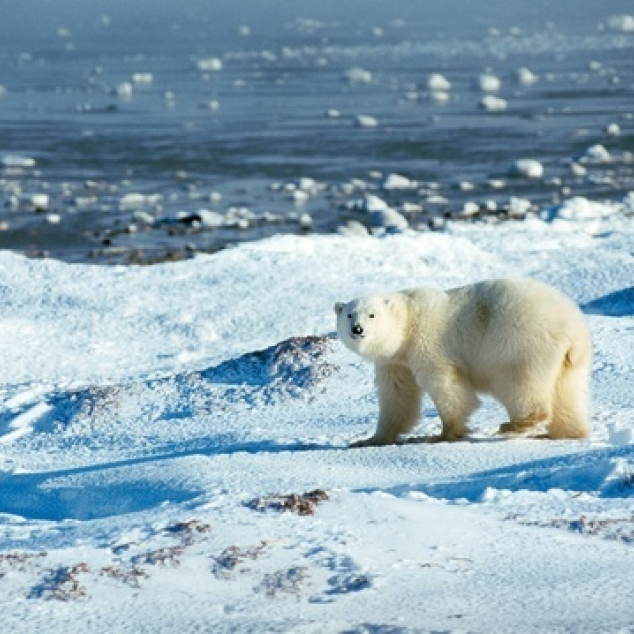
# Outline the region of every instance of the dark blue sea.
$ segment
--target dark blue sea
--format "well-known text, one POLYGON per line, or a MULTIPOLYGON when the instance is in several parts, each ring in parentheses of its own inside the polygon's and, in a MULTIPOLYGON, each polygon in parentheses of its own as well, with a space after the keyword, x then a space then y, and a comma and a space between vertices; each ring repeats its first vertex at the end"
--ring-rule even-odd
POLYGON ((209 1, 91 0, 5 0, 0 11, 0 247, 36 257, 50 256, 72 262, 149 263, 172 260, 279 233, 442 230, 447 218, 463 222, 517 222, 574 196, 617 201, 634 188, 634 6, 625 0, 345 0, 213 0, 209 1), (383 203, 404 220, 381 227, 372 211, 383 203))

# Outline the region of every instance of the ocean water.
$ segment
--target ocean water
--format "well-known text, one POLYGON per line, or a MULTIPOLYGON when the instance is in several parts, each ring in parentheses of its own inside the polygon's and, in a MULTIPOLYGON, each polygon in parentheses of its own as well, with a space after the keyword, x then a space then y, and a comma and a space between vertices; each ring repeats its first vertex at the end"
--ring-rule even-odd
POLYGON ((620 0, 486 0, 358 0, 310 2, 303 0, 168 1, 24 0, 2 7, 0 34, 0 247, 38 256, 97 263, 163 261, 281 232, 334 232, 353 220, 369 228, 367 195, 377 195, 419 231, 442 227, 442 218, 463 218, 465 222, 504 222, 540 211, 573 196, 616 201, 634 188, 634 22, 632 3, 620 0), (517 159, 536 160, 544 171, 535 177, 512 173, 517 159), (452 85, 441 95, 427 84, 432 73, 442 74, 452 85), (487 93, 478 83, 484 73, 500 79, 499 89, 487 93))

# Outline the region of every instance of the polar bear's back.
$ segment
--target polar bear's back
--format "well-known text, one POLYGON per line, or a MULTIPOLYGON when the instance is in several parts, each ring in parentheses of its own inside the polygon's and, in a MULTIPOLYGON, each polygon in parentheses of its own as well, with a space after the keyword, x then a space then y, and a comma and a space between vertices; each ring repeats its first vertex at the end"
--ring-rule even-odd
POLYGON ((446 336, 443 345, 450 356, 463 361, 480 374, 487 368, 496 371, 504 365, 544 358, 553 358, 554 352, 575 354, 582 357, 590 356, 590 340, 589 331, 583 315, 577 305, 554 288, 538 281, 525 279, 498 279, 448 290, 448 308, 446 336))

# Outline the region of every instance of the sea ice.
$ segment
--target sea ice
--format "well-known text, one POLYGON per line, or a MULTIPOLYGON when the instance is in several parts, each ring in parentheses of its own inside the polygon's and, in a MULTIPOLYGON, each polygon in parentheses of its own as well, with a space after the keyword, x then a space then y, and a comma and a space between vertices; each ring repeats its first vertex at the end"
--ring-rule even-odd
POLYGON ((344 79, 351 83, 364 84, 370 84, 373 80, 373 76, 371 72, 359 67, 353 67, 344 72, 344 79))
POLYGON ((442 74, 438 73, 432 73, 427 80, 427 85, 430 90, 434 92, 446 92, 451 89, 451 85, 450 81, 445 78, 442 74))
POLYGON ((532 71, 524 67, 522 67, 516 70, 515 77, 517 82, 522 85, 527 86, 531 85, 537 82, 539 78, 532 71))
POLYGON ((123 82, 116 87, 114 92, 118 96, 123 98, 127 98, 132 95, 134 90, 133 85, 129 82, 123 82))
POLYGON ((197 60, 196 65, 199 71, 206 72, 220 71, 223 67, 223 63, 221 59, 217 58, 205 58, 197 60))
POLYGON ((532 159, 519 159, 513 163, 509 170, 509 176, 538 179, 543 177, 544 171, 543 165, 539 161, 532 159))
POLYGON ((489 73, 485 73, 480 75, 477 81, 478 86, 481 91, 486 92, 497 92, 501 87, 501 81, 498 77, 494 75, 489 73))
POLYGON ((597 164, 608 163, 612 162, 612 157, 609 151, 602 145, 597 144, 586 149, 578 158, 578 162, 583 163, 597 164))
POLYGON ((417 183, 404 176, 394 173, 390 173, 386 178, 381 187, 386 190, 394 190, 411 189, 417 186, 417 183))
POLYGON ((507 101, 501 98, 497 97, 493 95, 485 95, 479 103, 480 107, 486 111, 495 112, 503 111, 507 109, 508 105, 507 101))
POLYGON ((607 127, 606 125, 605 131, 608 136, 618 136, 621 134, 621 130, 620 126, 616 123, 610 123, 607 127))
POLYGON ((36 163, 35 159, 29 157, 17 155, 4 155, 0 157, 0 163, 3 167, 12 168, 27 168, 34 167, 36 163))
POLYGON ((366 128, 374 128, 378 126, 378 121, 375 117, 367 115, 358 115, 355 119, 355 123, 357 127, 366 128))
POLYGON ((35 194, 31 195, 30 199, 30 203, 32 207, 38 210, 47 210, 50 202, 50 198, 48 194, 38 193, 40 194, 35 194))
POLYGON ((136 84, 151 84, 153 81, 153 74, 146 72, 137 72, 132 74, 132 81, 136 84))
POLYGON ((511 197, 509 201, 508 208, 508 212, 510 217, 515 218, 519 218, 523 217, 531 210, 532 204, 530 200, 523 198, 515 197, 511 197))
POLYGON ((627 33, 634 32, 634 16, 626 14, 621 14, 619 15, 613 15, 609 17, 607 23, 610 29, 627 33))

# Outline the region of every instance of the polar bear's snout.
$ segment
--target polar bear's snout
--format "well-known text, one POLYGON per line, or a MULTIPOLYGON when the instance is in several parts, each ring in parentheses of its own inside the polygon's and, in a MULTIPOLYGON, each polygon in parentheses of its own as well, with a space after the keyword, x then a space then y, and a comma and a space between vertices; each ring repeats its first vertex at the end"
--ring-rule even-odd
POLYGON ((351 332, 353 337, 357 338, 358 337, 363 337, 364 331, 363 327, 358 323, 352 325, 351 332))

